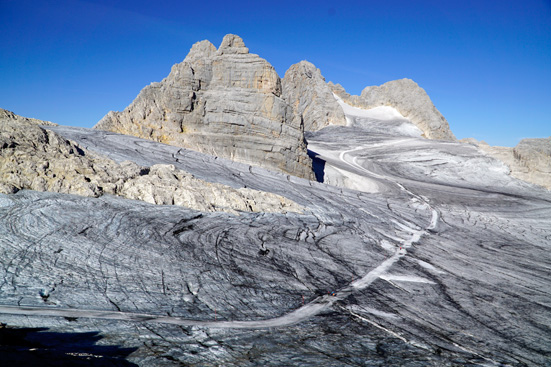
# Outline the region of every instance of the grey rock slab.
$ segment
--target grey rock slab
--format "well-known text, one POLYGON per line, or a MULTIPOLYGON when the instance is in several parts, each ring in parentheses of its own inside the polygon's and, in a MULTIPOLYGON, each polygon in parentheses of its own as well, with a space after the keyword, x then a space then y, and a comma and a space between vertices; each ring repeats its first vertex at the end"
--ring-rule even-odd
POLYGON ((551 194, 546 190, 515 180, 502 171, 500 164, 469 145, 403 136, 365 133, 367 123, 361 127, 329 127, 307 136, 310 150, 328 165, 333 164, 376 183, 378 191, 371 193, 318 183, 138 138, 95 130, 60 127, 48 128, 90 150, 118 161, 130 159, 139 165, 171 164, 207 181, 222 183, 236 188, 247 187, 282 195, 307 208, 303 214, 247 213, 237 216, 225 213, 206 213, 175 206, 153 205, 107 195, 95 198, 23 190, 13 195, 0 195, 0 250, 2 320, 10 326, 45 327, 62 332, 100 331, 105 343, 135 349, 126 360, 142 365, 334 365, 357 366, 388 365, 419 366, 492 365, 539 366, 548 364, 551 344, 550 322, 551 296, 548 284, 551 232, 551 194), (94 312, 114 312, 109 319, 93 319, 94 312), (485 168, 469 176, 470 161, 485 168))

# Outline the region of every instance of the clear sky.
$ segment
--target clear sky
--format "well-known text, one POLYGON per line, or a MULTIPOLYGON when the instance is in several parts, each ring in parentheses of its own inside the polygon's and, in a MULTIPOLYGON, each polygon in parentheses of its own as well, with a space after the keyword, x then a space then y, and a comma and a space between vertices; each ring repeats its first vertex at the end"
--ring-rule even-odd
POLYGON ((269 61, 282 77, 290 65, 305 59, 315 64, 329 82, 341 83, 350 94, 359 94, 364 87, 406 77, 412 79, 425 89, 458 138, 474 137, 494 145, 513 146, 524 137, 547 137, 551 135, 551 0, 485 1, 458 0, 312 1, 219 1, 64 0, 50 1, 0 0, 0 106, 23 116, 48 120, 65 125, 91 127, 110 110, 123 110, 137 95, 144 86, 167 77, 172 65, 183 60, 194 42, 207 39, 218 46, 226 33, 241 35, 250 50, 269 61))

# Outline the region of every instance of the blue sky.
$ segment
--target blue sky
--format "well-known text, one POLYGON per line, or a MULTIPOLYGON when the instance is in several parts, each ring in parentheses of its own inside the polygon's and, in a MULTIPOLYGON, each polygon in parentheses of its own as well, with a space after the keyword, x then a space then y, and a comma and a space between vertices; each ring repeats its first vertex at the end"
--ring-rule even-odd
POLYGON ((393 0, 379 1, 168 1, 112 0, 100 1, 68 0, 48 1, 0 0, 0 106, 21 115, 55 122, 65 125, 91 127, 110 110, 123 110, 137 95, 144 86, 167 77, 172 65, 183 60, 194 42, 207 39, 218 46, 226 33, 240 34, 251 51, 268 60, 282 77, 290 65, 305 59, 315 64, 328 81, 339 83, 351 94, 359 94, 364 87, 406 77, 414 80, 425 89, 458 138, 475 137, 493 145, 514 146, 524 137, 547 137, 551 135, 551 0, 489 1, 410 1, 393 0))

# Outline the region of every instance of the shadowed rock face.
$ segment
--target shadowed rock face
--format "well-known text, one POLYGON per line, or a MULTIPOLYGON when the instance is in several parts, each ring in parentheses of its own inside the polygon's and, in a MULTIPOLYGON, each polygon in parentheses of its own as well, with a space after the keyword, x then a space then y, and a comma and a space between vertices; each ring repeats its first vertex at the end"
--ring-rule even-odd
POLYGON ((346 120, 342 109, 337 102, 330 88, 319 70, 311 63, 307 61, 302 61, 291 66, 287 71, 282 81, 283 91, 283 96, 292 106, 297 119, 302 117, 305 131, 317 131, 324 127, 331 125, 346 125, 346 120))
POLYGON ((143 89, 133 103, 122 112, 109 112, 94 128, 132 135, 215 155, 292 174, 300 177, 313 178, 311 162, 307 154, 303 136, 303 128, 300 118, 296 117, 290 105, 282 99, 281 80, 272 66, 258 55, 250 54, 242 39, 234 35, 226 35, 218 50, 208 41, 196 43, 182 63, 174 65, 169 76, 159 83, 153 83, 143 89))
POLYGON ((362 92, 360 96, 351 96, 338 84, 329 83, 329 85, 335 93, 347 103, 353 106, 368 109, 380 106, 390 106, 394 108, 423 131, 425 137, 431 139, 456 140, 450 129, 447 121, 436 108, 425 91, 416 83, 410 79, 401 79, 388 82, 380 86, 370 86, 365 88, 362 92))

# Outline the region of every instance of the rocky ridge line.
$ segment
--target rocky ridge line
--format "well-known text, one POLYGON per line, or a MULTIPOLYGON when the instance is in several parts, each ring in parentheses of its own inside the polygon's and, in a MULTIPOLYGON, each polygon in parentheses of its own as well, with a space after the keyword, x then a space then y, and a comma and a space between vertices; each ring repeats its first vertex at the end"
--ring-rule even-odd
POLYGON ((33 118, 29 118, 17 115, 11 111, 10 111, 0 108, 0 121, 7 119, 21 121, 24 123, 30 123, 39 125, 52 126, 58 126, 58 124, 48 121, 41 120, 33 118))
POLYGON ((159 83, 153 83, 143 89, 132 103, 122 112, 109 112, 94 128, 122 133, 195 150, 201 152, 271 169, 310 179, 313 174, 304 139, 302 122, 295 115, 292 108, 282 97, 281 80, 272 66, 257 55, 251 54, 240 37, 231 34, 225 36, 218 50, 207 40, 194 44, 183 62, 173 66, 169 75, 159 83))
POLYGON ((244 212, 301 212, 305 209, 290 200, 275 194, 245 188, 235 189, 225 185, 203 181, 194 177, 190 173, 177 169, 171 165, 156 165, 146 168, 131 162, 124 162, 120 165, 113 161, 90 152, 52 132, 39 127, 36 122, 10 113, 3 113, 0 119, 0 193, 11 194, 23 189, 73 194, 89 197, 96 197, 106 194, 116 195, 129 199, 135 199, 154 204, 171 205, 179 205, 206 212, 220 211, 233 213, 244 212))

